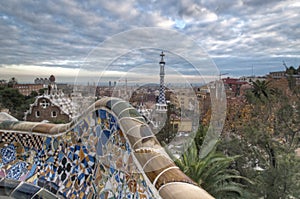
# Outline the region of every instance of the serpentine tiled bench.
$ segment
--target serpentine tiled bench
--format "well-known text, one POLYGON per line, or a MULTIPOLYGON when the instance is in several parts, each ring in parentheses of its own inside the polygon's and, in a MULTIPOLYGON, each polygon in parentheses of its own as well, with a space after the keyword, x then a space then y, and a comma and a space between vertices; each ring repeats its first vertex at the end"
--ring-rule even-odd
POLYGON ((103 98, 95 103, 78 118, 67 124, 58 124, 12 121, 0 121, 0 197, 5 196, 13 198, 121 198, 133 199, 138 198, 163 198, 167 199, 198 198, 212 198, 209 194, 199 187, 179 169, 169 157, 159 143, 144 119, 129 103, 116 98, 103 98))

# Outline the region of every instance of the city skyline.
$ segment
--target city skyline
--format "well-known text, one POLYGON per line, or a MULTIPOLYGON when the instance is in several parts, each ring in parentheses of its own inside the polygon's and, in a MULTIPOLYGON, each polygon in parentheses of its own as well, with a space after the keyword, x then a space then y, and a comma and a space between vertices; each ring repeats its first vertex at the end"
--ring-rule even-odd
MULTIPOLYGON (((50 2, 22 1, 8 1, 0 3, 0 29, 2 38, 0 48, 0 79, 7 79, 14 76, 21 82, 28 82, 35 77, 48 77, 51 73, 67 82, 74 81, 79 72, 87 77, 95 75, 95 71, 87 71, 81 70, 88 55, 103 42, 117 34, 136 28, 156 27, 175 31, 191 39, 202 48, 216 65, 220 72, 234 77, 254 74, 263 75, 271 71, 284 70, 283 61, 289 66, 299 67, 300 61, 300 42, 297 31, 300 19, 298 12, 300 3, 292 0, 286 1, 246 1, 237 0, 229 2, 219 1, 202 1, 197 2, 188 0, 159 2, 153 0, 150 4, 146 1, 122 1, 122 3, 113 1, 71 1, 73 2, 61 0, 55 4, 50 2)), ((143 70, 152 65, 157 66, 154 70, 159 71, 158 63, 159 59, 156 52, 145 54, 135 50, 119 58, 114 66, 114 70, 105 70, 104 77, 111 80, 120 78, 126 74, 136 76, 135 72, 130 74, 127 68, 121 65, 143 66, 141 71, 147 75, 151 74, 157 79, 157 72, 150 70, 143 70), (148 54, 154 58, 147 58, 148 54), (143 56, 147 57, 139 60, 143 56)), ((186 79, 193 78, 191 74, 185 73, 187 66, 186 60, 176 60, 176 56, 167 60, 166 67, 171 66, 181 75, 186 75, 186 79)), ((170 39, 167 47, 176 46, 180 41, 170 39)), ((98 72, 104 69, 100 67, 98 72)))

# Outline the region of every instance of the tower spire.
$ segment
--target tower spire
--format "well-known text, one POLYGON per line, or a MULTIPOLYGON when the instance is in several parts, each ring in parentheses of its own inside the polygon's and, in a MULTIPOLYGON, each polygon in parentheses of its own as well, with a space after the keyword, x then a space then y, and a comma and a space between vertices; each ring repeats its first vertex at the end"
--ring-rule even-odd
POLYGON ((160 57, 161 55, 161 59, 159 63, 160 67, 160 85, 159 90, 158 103, 156 109, 160 111, 166 111, 167 109, 167 107, 165 97, 165 86, 164 82, 165 70, 164 71, 165 64, 164 57, 165 55, 162 50, 160 57))
POLYGON ((160 66, 160 81, 159 98, 158 103, 161 104, 166 104, 165 97, 165 92, 164 77, 165 73, 164 69, 165 63, 164 59, 165 53, 164 55, 163 50, 160 55, 161 57, 161 61, 159 62, 160 66))

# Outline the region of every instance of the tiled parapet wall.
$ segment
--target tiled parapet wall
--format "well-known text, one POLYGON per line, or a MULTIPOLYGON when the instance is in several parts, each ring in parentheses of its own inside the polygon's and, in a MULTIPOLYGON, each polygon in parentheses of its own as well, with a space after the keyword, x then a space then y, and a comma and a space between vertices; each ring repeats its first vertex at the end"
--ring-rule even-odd
POLYGON ((22 195, 28 198, 126 198, 165 198, 178 198, 179 194, 173 196, 176 191, 171 188, 175 186, 185 192, 194 190, 196 194, 203 193, 196 196, 200 198, 210 198, 208 194, 197 186, 175 166, 172 160, 168 157, 143 119, 128 103, 114 98, 106 98, 97 102, 79 118, 68 124, 63 125, 23 122, 0 122, 0 179, 0 194, 17 198, 22 195))

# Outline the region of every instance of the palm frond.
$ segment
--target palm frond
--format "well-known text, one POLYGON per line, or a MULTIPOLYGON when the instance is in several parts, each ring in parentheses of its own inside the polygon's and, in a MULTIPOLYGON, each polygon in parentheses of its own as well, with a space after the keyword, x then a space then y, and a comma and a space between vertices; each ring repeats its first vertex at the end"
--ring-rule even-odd
POLYGON ((219 198, 218 196, 230 195, 234 195, 237 197, 242 197, 243 193, 245 192, 244 188, 246 183, 254 183, 239 174, 238 170, 230 169, 230 165, 240 156, 228 157, 222 153, 218 152, 214 149, 204 157, 202 159, 199 155, 199 152, 197 148, 195 143, 192 143, 189 149, 183 154, 181 158, 175 161, 178 167, 197 183, 215 197, 219 198))

